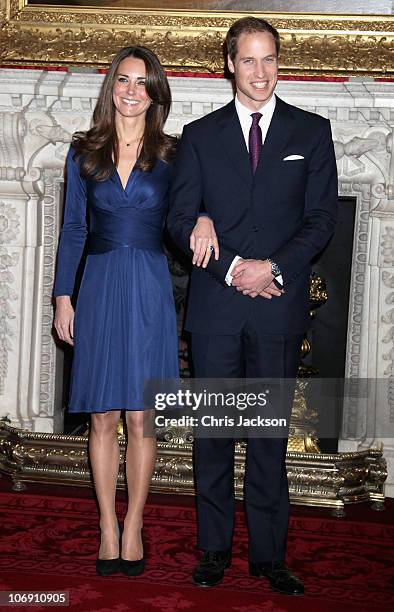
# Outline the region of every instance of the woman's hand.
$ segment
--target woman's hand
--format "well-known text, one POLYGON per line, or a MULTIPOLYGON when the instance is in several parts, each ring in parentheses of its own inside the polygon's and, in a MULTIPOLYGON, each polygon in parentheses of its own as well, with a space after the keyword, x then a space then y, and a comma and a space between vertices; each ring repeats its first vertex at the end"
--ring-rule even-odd
POLYGON ((74 310, 71 304, 70 296, 58 296, 56 299, 56 309, 54 322, 54 326, 58 335, 59 339, 64 341, 73 346, 74 326, 74 310))
POLYGON ((190 248, 194 253, 192 261, 193 265, 201 266, 205 269, 208 264, 211 255, 214 251, 216 261, 219 259, 219 247, 213 222, 209 217, 203 216, 198 218, 190 237, 190 248), (213 247, 213 251, 210 247, 211 245, 213 247))

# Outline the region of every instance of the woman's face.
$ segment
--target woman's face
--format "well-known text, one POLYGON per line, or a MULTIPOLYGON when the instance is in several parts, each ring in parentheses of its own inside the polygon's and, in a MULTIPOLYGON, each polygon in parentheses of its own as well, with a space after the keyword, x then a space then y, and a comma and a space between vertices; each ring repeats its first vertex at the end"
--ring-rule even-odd
POLYGON ((119 65, 115 78, 113 89, 113 102, 117 113, 124 117, 137 117, 145 114, 151 103, 151 100, 146 91, 145 83, 146 77, 146 69, 144 61, 133 57, 129 57, 122 60, 119 65))

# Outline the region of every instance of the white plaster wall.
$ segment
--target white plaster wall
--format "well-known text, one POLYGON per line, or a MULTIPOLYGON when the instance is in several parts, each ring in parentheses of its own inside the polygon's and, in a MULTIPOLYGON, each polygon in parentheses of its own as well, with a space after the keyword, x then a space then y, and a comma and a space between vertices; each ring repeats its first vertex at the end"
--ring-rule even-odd
MULTIPOLYGON (((14 425, 37 431, 60 431, 63 416, 55 392, 56 369, 60 370, 62 357, 51 336, 52 314, 51 298, 57 239, 60 222, 60 193, 64 161, 72 133, 88 127, 103 76, 98 74, 4 69, 0 71, 0 417, 8 415, 14 425)), ((394 441, 389 437, 367 437, 366 422, 371 414, 392 429, 394 425, 394 394, 390 392, 394 369, 394 165, 393 158, 394 84, 355 79, 349 82, 280 81, 276 92, 287 101, 331 119, 339 173, 339 194, 357 197, 357 205, 347 347, 346 377, 387 380, 387 385, 379 385, 369 398, 350 398, 344 407, 344 431, 339 450, 355 450, 384 442, 389 468, 387 494, 394 496, 394 441)), ((232 91, 228 81, 215 78, 170 78, 174 104, 166 127, 169 133, 180 133, 183 125, 223 105, 231 99, 232 91)))

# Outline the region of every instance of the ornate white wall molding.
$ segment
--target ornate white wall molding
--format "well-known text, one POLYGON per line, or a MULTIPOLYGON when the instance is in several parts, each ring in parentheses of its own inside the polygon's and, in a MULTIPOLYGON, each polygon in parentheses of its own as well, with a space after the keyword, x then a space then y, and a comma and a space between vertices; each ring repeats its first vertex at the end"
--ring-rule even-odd
MULTIPOLYGON (((54 274, 56 243, 60 224, 62 171, 72 132, 88 127, 103 77, 97 74, 57 72, 34 70, 0 70, 0 81, 0 417, 8 414, 13 424, 37 431, 60 431, 62 416, 55 394, 56 361, 61 359, 61 352, 57 351, 51 333, 52 308, 51 293, 54 274)), ((357 201, 347 347, 346 376, 350 378, 381 379, 388 382, 369 398, 348 398, 344 407, 343 438, 340 442, 340 450, 356 450, 383 441, 389 466, 388 494, 394 495, 394 440, 367 436, 367 421, 372 412, 388 423, 394 422, 394 159, 393 154, 394 84, 357 79, 350 82, 280 81, 277 93, 288 102, 320 114, 331 120, 338 165, 340 195, 356 197, 357 201)), ((167 125, 167 132, 180 133, 184 124, 221 106, 232 98, 231 86, 226 80, 214 78, 172 78, 173 106, 167 125)))

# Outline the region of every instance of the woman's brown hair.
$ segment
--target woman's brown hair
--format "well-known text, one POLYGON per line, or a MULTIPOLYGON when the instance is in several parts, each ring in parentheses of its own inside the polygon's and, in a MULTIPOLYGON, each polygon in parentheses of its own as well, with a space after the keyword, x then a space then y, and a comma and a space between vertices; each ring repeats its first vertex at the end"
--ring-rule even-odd
POLYGON ((142 148, 138 160, 138 167, 144 171, 150 171, 158 159, 168 162, 173 157, 175 148, 175 139, 165 134, 163 130, 171 105, 171 93, 165 73, 156 55, 149 48, 142 46, 132 46, 120 49, 113 60, 103 83, 94 112, 92 126, 87 132, 76 132, 73 137, 73 146, 76 154, 81 160, 80 169, 81 175, 85 178, 93 178, 97 180, 106 180, 112 174, 114 169, 118 164, 119 154, 118 150, 119 144, 115 124, 115 109, 113 101, 113 87, 121 61, 129 57, 140 59, 144 62, 146 69, 146 77, 145 84, 147 93, 152 102, 147 111, 142 148))

